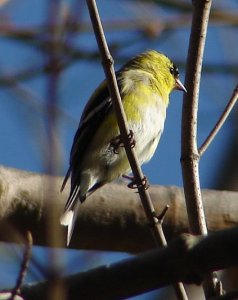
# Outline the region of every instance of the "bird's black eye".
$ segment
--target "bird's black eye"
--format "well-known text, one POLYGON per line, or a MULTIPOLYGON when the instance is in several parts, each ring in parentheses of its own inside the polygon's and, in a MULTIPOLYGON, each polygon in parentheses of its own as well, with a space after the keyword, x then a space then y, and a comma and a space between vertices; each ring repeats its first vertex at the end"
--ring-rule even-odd
POLYGON ((170 72, 173 76, 174 74, 174 77, 178 77, 179 76, 179 72, 178 68, 174 65, 170 68, 170 72))

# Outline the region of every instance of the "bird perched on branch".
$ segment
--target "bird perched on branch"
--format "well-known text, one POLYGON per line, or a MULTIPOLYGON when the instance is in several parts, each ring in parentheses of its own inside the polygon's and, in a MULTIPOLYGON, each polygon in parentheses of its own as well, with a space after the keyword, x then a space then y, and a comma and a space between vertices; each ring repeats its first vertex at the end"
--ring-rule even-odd
MULTIPOLYGON (((99 85, 99 86, 92 95, 83 111, 77 131, 75 135, 70 155, 70 159, 69 168, 64 180, 61 190, 63 190, 68 178, 71 177, 71 188, 69 196, 65 206, 65 211, 61 218, 61 224, 68 227, 67 245, 69 245, 73 230, 76 217, 76 213, 80 203, 84 202, 87 197, 101 186, 131 171, 125 150, 121 145, 120 134, 110 95, 106 80, 99 85)), ((140 164, 150 160, 154 153, 158 144, 163 130, 170 93, 175 89, 187 92, 185 88, 179 79, 179 73, 178 69, 168 57, 161 53, 156 51, 148 51, 135 57, 125 64, 116 74, 119 89, 129 128, 133 134, 135 150, 140 164)))

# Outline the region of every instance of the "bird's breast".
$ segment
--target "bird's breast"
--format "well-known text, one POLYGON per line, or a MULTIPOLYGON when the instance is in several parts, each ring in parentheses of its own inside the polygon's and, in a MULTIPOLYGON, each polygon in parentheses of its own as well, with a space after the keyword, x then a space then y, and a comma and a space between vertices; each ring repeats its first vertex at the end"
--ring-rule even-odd
POLYGON ((136 147, 135 147, 138 158, 141 164, 151 159, 157 147, 162 132, 164 128, 164 123, 166 116, 166 109, 165 105, 161 101, 159 96, 157 100, 157 97, 151 106, 142 105, 139 109, 140 119, 141 121, 137 123, 131 122, 129 120, 129 128, 134 132, 134 136, 136 141, 136 147))
MULTIPOLYGON (((166 116, 166 106, 159 96, 151 92, 150 97, 143 98, 143 93, 133 99, 132 97, 124 98, 123 101, 123 105, 126 113, 128 124, 129 129, 133 131, 135 142, 135 148, 140 164, 142 164, 147 161, 151 159, 156 149, 159 142, 160 137, 164 127, 164 123, 166 116), (148 102, 144 100, 148 98, 148 102)), ((107 157, 107 161, 110 165, 117 164, 125 155, 125 151, 123 147, 119 148, 117 154, 114 153, 112 147, 108 147, 105 153, 107 157)))

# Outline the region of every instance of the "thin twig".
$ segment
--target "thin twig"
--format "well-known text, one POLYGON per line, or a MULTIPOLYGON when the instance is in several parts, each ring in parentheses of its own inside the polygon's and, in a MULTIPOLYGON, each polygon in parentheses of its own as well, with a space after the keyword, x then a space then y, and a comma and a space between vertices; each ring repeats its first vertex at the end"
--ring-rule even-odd
MULTIPOLYGON (((116 115, 118 120, 118 124, 120 132, 131 167, 135 180, 138 186, 143 186, 142 181, 143 183, 144 176, 139 165, 134 149, 131 149, 130 142, 128 138, 129 133, 129 129, 126 120, 126 116, 123 108, 121 99, 118 87, 114 69, 113 64, 113 60, 111 56, 105 39, 96 4, 94 0, 88 0, 87 2, 93 26, 97 40, 98 45, 102 58, 102 62, 107 80, 109 89, 113 102, 116 115)), ((154 214, 155 213, 150 198, 148 191, 141 188, 138 191, 143 203, 147 202, 146 205, 146 212, 149 216, 149 221, 151 225, 158 222, 154 214), (150 214, 152 210, 153 214, 150 214)))
POLYGON ((157 217, 160 223, 163 224, 164 219, 167 212, 170 206, 167 204, 163 210, 157 217))
POLYGON ((31 251, 33 242, 32 240, 32 236, 30 231, 27 231, 26 238, 26 242, 25 249, 22 262, 20 269, 20 271, 17 279, 16 284, 14 288, 11 293, 11 298, 10 296, 9 300, 14 300, 15 297, 18 293, 19 295, 20 289, 21 287, 26 274, 26 273, 30 259, 31 251))
MULTIPOLYGON (((131 148, 130 141, 128 137, 130 132, 128 126, 126 116, 123 107, 119 91, 117 84, 117 81, 113 65, 113 60, 109 51, 103 30, 99 15, 96 4, 95 0, 87 0, 87 3, 93 27, 102 59, 102 62, 107 80, 109 89, 116 115, 120 132, 125 148, 126 153, 132 170, 144 210, 147 217, 148 221, 151 226, 154 238, 157 245, 166 245, 166 240, 165 240, 161 224, 159 222, 157 216, 156 218, 155 210, 148 191, 143 184, 145 176, 143 174, 141 169, 134 149, 131 148)), ((178 299, 187 299, 187 297, 183 284, 179 283, 174 285, 175 289, 178 299)))
MULTIPOLYGON (((185 81, 185 85, 188 91, 184 96, 182 120, 182 139, 181 160, 183 176, 184 188, 190 231, 194 234, 207 234, 207 229, 201 194, 199 175, 199 156, 197 144, 197 117, 199 93, 201 73, 204 49, 208 23, 212 0, 194 0, 192 2, 194 6, 187 62, 187 68, 185 81)), ((208 276, 204 283, 204 290, 207 297, 216 295, 216 289, 217 277, 215 273, 208 276)))
POLYGON ((228 117, 236 102, 237 102, 238 96, 238 83, 236 87, 237 88, 235 88, 231 97, 224 111, 212 130, 204 142, 199 149, 199 151, 198 152, 200 157, 202 156, 221 128, 228 117))

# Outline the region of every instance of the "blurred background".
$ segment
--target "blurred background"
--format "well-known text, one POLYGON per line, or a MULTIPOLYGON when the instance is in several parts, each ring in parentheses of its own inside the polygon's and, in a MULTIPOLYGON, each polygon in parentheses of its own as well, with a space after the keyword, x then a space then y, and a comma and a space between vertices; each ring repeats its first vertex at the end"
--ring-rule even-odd
MULTIPOLYGON (((85 0, 70 0, 0 0, 0 134, 1 138, 0 159, 1 165, 42 173, 49 173, 63 176, 67 170, 70 149, 83 107, 93 91, 104 78, 103 72, 95 38, 92 30, 85 0)), ((192 12, 191 0, 131 1, 101 0, 97 2, 103 23, 110 51, 114 58, 116 70, 133 56, 148 49, 154 49, 162 52, 169 56, 179 68, 181 81, 184 81, 192 12)), ((223 111, 237 83, 238 63, 237 41, 238 37, 238 2, 234 0, 227 1, 217 0, 213 4, 205 51, 200 94, 198 125, 198 146, 202 143, 223 111)), ((236 107, 218 135, 202 158, 200 165, 200 179, 202 188, 238 190, 238 111, 236 107)), ((182 94, 176 91, 172 93, 164 131, 158 150, 153 158, 143 169, 151 184, 182 186, 180 158, 182 94)), ((90 251, 59 251, 60 260, 65 273, 88 269, 97 265, 118 260, 129 255, 120 253, 101 253, 90 251), (75 261, 79 262, 74 270, 75 261)), ((0 288, 6 288, 14 285, 20 262, 21 247, 3 244, 0 248, 0 288)), ((27 281, 36 281, 44 277, 44 258, 49 252, 45 249, 36 246, 33 252, 36 263, 32 264, 28 272, 27 281)), ((137 297, 137 299, 160 299, 157 292, 137 297)))

